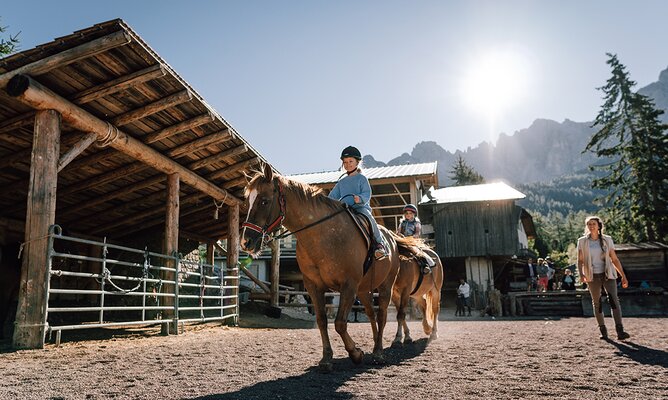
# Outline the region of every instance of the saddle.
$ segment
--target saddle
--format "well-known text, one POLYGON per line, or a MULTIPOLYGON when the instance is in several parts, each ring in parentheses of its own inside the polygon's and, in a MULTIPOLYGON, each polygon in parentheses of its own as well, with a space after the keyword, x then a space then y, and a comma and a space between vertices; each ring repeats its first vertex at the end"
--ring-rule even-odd
POLYGON ((371 223, 368 219, 364 214, 357 213, 350 207, 346 207, 346 210, 352 219, 355 223, 358 229, 361 233, 366 242, 367 250, 367 255, 364 262, 363 269, 363 273, 365 276, 374 260, 374 248, 375 242, 373 237, 373 233, 371 223))

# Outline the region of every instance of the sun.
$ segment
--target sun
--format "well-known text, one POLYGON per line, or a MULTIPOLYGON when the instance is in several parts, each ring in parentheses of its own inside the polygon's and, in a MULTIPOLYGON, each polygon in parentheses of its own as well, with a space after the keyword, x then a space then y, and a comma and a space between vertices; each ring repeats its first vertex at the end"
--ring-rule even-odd
POLYGON ((526 94, 528 83, 528 71, 527 64, 519 53, 511 51, 491 51, 472 58, 461 82, 460 93, 466 104, 476 111, 483 111, 491 116, 495 116, 517 105, 526 94))

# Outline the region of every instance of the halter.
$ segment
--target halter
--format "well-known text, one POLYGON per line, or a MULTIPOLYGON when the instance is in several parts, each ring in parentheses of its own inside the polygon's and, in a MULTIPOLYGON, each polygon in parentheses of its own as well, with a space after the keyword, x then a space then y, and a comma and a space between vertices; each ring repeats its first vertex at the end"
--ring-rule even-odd
MULTIPOLYGON (((285 220, 286 202, 282 187, 280 184, 279 179, 274 179, 274 191, 278 193, 279 215, 273 222, 266 224, 263 228, 250 222, 246 222, 242 223, 242 228, 247 228, 261 234, 263 243, 268 242, 266 238, 272 236, 282 225, 284 218, 285 220)), ((275 204, 272 202, 272 212, 275 204)))

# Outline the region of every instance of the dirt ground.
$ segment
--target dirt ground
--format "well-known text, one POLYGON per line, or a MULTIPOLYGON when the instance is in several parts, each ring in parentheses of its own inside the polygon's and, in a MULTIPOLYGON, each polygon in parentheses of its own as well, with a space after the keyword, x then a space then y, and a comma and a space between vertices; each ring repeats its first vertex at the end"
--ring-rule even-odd
MULTIPOLYGON (((482 317, 454 317, 454 310, 444 310, 439 327, 440 338, 428 345, 419 321, 410 322, 414 344, 390 348, 397 324, 391 321, 385 333, 386 364, 376 364, 366 355, 364 365, 353 365, 331 323, 329 330, 335 352, 334 371, 325 375, 315 368, 321 356, 320 336, 313 322, 290 318, 284 314, 278 320, 253 312, 252 307, 241 313, 240 327, 229 327, 212 324, 190 326, 179 336, 160 336, 157 329, 100 331, 77 337, 73 332, 65 332, 60 347, 50 344, 43 350, 12 351, 6 341, 0 344, 0 399, 367 399, 542 398, 596 399, 617 398, 668 399, 668 325, 663 318, 626 318, 626 328, 634 337, 626 342, 599 340, 594 318, 513 319, 482 317)), ((373 348, 369 323, 351 323, 348 328, 359 346, 367 353, 373 348)))

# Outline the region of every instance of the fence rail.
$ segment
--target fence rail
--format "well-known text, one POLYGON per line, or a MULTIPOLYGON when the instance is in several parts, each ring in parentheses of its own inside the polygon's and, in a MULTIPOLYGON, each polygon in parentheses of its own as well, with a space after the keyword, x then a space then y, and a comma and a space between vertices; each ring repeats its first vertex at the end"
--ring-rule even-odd
POLYGON ((239 310, 238 305, 239 267, 227 268, 186 259, 179 254, 168 255, 112 244, 106 241, 100 242, 63 235, 60 227, 55 225, 50 228, 48 252, 45 325, 49 339, 56 333, 56 344, 60 343, 62 331, 96 328, 163 324, 166 332, 178 333, 178 325, 187 322, 204 322, 230 320, 233 324, 238 324, 239 310))

